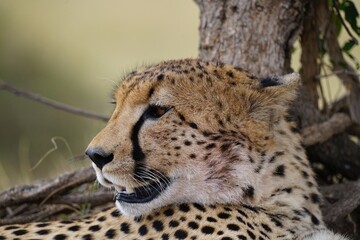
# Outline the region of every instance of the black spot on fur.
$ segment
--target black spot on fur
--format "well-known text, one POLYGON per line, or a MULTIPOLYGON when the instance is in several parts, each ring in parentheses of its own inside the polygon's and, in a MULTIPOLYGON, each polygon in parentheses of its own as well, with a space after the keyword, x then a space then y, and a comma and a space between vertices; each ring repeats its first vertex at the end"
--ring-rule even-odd
POLYGON ((142 236, 146 235, 148 233, 148 229, 147 229, 146 225, 143 225, 138 229, 138 233, 142 236))
POLYGON ((90 231, 95 232, 99 231, 101 228, 101 227, 97 225, 92 225, 94 226, 90 226, 89 229, 90 231))
POLYGON ((67 239, 67 236, 64 234, 59 234, 55 235, 53 239, 56 240, 63 240, 67 239))
POLYGON ((235 77, 234 76, 233 72, 231 71, 229 71, 225 74, 231 78, 235 77))
POLYGON ((189 205, 184 203, 179 205, 179 209, 183 212, 188 212, 190 209, 189 205))
POLYGON ((310 176, 309 175, 307 172, 303 171, 302 170, 302 174, 305 179, 306 179, 310 176))
POLYGON ((202 205, 197 203, 193 203, 193 206, 197 209, 203 212, 206 212, 206 208, 202 205))
POLYGON ((192 159, 195 159, 196 157, 196 155, 195 154, 191 154, 188 156, 192 159))
POLYGON ((208 150, 216 147, 216 144, 214 143, 210 143, 212 144, 208 144, 205 148, 208 150))
POLYGON ((221 238, 221 240, 233 240, 233 238, 229 237, 225 237, 221 238))
POLYGON ((177 239, 186 239, 188 235, 188 233, 184 230, 180 229, 176 231, 175 234, 174 234, 177 239))
MULTIPOLYGON (((38 227, 45 227, 49 225, 49 223, 40 223, 35 225, 38 227)), ((7 230, 7 228, 4 229, 7 230)), ((16 228, 18 228, 17 226, 16 228)))
POLYGON ((228 224, 227 227, 229 230, 236 231, 240 230, 240 227, 238 225, 234 224, 228 224))
POLYGON ((153 95, 154 91, 154 88, 150 88, 148 95, 148 99, 149 98, 153 95))
POLYGON ((242 188, 242 189, 244 192, 244 197, 253 198, 254 196, 254 187, 250 185, 245 188, 242 188))
POLYGON ((186 140, 185 139, 184 143, 186 146, 190 146, 192 143, 190 141, 186 140))
POLYGON ((110 229, 105 232, 105 236, 109 239, 114 239, 115 235, 116 237, 116 231, 114 229, 110 229))
POLYGON ((213 234, 215 230, 213 227, 209 226, 205 226, 201 228, 202 233, 207 234, 213 234))
POLYGON ((87 235, 83 235, 82 240, 93 240, 93 238, 91 234, 85 234, 87 235))
POLYGON ((163 74, 159 74, 157 77, 157 80, 160 81, 164 79, 164 75, 163 74))
POLYGON ((231 143, 225 143, 221 145, 220 150, 223 152, 227 152, 225 151, 229 150, 230 146, 231 148, 231 143))
POLYGON ((215 218, 211 217, 207 217, 206 221, 207 220, 209 222, 217 222, 217 220, 215 218))
POLYGON ((161 240, 169 240, 169 234, 162 234, 161 238, 163 239, 161 240))
POLYGON ((315 193, 311 193, 310 196, 312 202, 315 203, 319 203, 320 201, 320 196, 319 195, 315 193))
POLYGON ((266 224, 263 223, 261 224, 265 231, 270 232, 272 232, 272 229, 266 224))
POLYGON ((199 228, 199 224, 193 221, 191 221, 188 223, 188 227, 192 229, 198 229, 199 228))
POLYGON ((159 232, 163 230, 164 228, 163 223, 161 221, 155 220, 157 221, 154 221, 152 225, 155 230, 159 232))
POLYGON ((124 222, 123 222, 120 227, 120 230, 125 233, 127 233, 125 234, 129 233, 130 229, 130 225, 128 223, 124 222))
POLYGON ((185 121, 185 117, 183 115, 179 113, 179 116, 180 120, 185 121))
POLYGON ((208 131, 203 131, 202 134, 206 137, 210 136, 212 133, 208 131))
POLYGON ((222 212, 218 214, 218 217, 222 219, 228 219, 230 216, 230 214, 222 212))
POLYGON ((247 230, 247 232, 251 239, 255 240, 256 238, 255 234, 251 231, 249 230, 247 230))
POLYGON ((277 167, 273 173, 274 176, 281 176, 281 177, 285 176, 285 167, 283 164, 278 166, 277 167))
POLYGON ((76 225, 72 226, 67 229, 70 231, 78 231, 80 228, 80 226, 76 225))
POLYGON ((64 221, 60 221, 60 223, 65 224, 69 224, 73 223, 73 221, 63 220, 64 221))
POLYGON ((320 222, 319 221, 312 213, 311 215, 311 220, 313 224, 318 225, 319 225, 320 222))
POLYGON ((174 214, 174 210, 170 208, 168 209, 167 209, 163 212, 165 216, 172 216, 174 214))
POLYGON ((198 128, 197 124, 196 124, 192 122, 191 123, 190 121, 189 126, 194 129, 198 129, 198 128))
POLYGON ((242 205, 244 208, 248 208, 247 209, 252 211, 256 213, 258 213, 261 208, 249 205, 244 204, 242 205))
MULTIPOLYGON (((20 228, 17 226, 8 226, 4 228, 6 229, 4 230, 12 230, 20 228)), ((48 225, 47 223, 44 227, 48 225)), ((40 225, 39 223, 38 225, 40 225)))
POLYGON ((118 210, 115 210, 111 212, 111 216, 115 217, 119 217, 120 215, 120 214, 118 210))
POLYGON ((169 227, 175 228, 175 227, 179 226, 179 222, 175 220, 171 220, 169 223, 169 227))
POLYGON ((20 229, 20 230, 13 231, 12 233, 17 236, 20 236, 25 234, 29 232, 28 231, 24 229, 20 229))
POLYGON ((44 229, 37 231, 36 234, 41 235, 46 235, 50 233, 50 230, 48 229, 44 229))

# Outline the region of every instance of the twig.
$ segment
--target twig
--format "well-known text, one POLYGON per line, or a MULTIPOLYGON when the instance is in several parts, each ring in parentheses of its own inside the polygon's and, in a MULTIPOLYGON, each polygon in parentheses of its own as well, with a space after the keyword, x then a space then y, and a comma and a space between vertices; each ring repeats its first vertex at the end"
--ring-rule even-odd
POLYGON ((77 171, 64 174, 60 176, 56 179, 47 183, 42 183, 35 185, 27 185, 19 187, 14 187, 1 193, 0 196, 0 208, 23 203, 38 202, 44 199, 53 192, 63 188, 66 184, 67 188, 65 189, 69 190, 84 183, 90 182, 94 181, 96 177, 94 171, 91 167, 90 167, 77 171))
POLYGON ((108 120, 108 117, 104 115, 97 113, 85 110, 69 105, 50 99, 44 97, 12 86, 4 82, 0 82, 0 90, 3 90, 14 94, 18 96, 24 97, 31 100, 41 103, 54 108, 60 110, 78 115, 90 118, 106 121, 108 120))
POLYGON ((344 20, 340 12, 338 4, 338 0, 335 0, 333 1, 334 5, 333 5, 338 16, 340 20, 346 31, 354 42, 357 44, 358 44, 358 40, 353 36, 350 30, 344 20))
POLYGON ((357 74, 356 72, 345 70, 338 70, 334 71, 328 74, 321 75, 317 75, 316 78, 319 79, 328 77, 341 74, 346 74, 356 76, 360 76, 360 74, 357 74))
POLYGON ((348 127, 352 124, 352 122, 349 116, 345 114, 341 113, 336 113, 328 120, 324 122, 307 127, 302 130, 302 132, 303 144, 306 146, 315 145, 315 144, 324 142, 332 137, 332 136, 342 132, 348 127))
POLYGON ((52 199, 49 203, 54 204, 80 204, 87 203, 91 204, 92 207, 95 206, 101 205, 106 203, 111 202, 114 200, 114 193, 110 191, 101 191, 92 194, 80 193, 70 194, 63 196, 59 196, 52 199))
POLYGON ((22 224, 37 221, 39 221, 49 217, 59 212, 60 212, 70 208, 69 207, 65 205, 51 205, 49 206, 37 213, 26 216, 19 216, 11 218, 0 219, 0 225, 17 224, 22 224))

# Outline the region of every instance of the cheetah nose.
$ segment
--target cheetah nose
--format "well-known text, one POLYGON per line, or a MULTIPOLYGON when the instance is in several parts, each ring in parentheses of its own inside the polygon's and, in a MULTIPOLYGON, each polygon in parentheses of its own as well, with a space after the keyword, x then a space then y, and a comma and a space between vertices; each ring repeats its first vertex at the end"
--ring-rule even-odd
POLYGON ((85 153, 85 154, 89 156, 89 157, 95 164, 99 169, 102 169, 105 165, 113 160, 114 156, 112 153, 109 154, 105 152, 102 148, 88 148, 85 153))

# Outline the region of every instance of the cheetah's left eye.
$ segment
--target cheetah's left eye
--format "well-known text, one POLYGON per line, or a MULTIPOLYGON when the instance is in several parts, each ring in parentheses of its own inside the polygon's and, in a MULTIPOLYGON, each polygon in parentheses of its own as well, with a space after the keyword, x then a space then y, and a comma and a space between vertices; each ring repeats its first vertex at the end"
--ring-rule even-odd
POLYGON ((150 105, 146 111, 145 114, 146 118, 150 118, 155 119, 160 118, 162 116, 172 108, 168 106, 164 106, 150 105))

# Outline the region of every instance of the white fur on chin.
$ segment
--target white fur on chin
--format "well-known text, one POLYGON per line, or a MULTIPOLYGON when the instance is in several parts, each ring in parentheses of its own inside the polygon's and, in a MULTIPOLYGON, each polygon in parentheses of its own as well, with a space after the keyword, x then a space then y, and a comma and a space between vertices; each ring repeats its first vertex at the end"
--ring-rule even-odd
POLYGON ((334 233, 329 230, 324 230, 320 231, 305 237, 304 238, 303 240, 349 240, 349 239, 343 236, 334 233))

